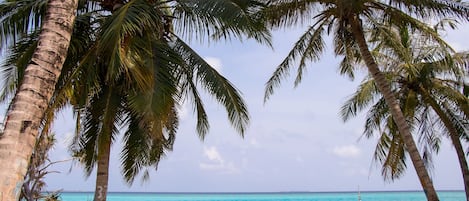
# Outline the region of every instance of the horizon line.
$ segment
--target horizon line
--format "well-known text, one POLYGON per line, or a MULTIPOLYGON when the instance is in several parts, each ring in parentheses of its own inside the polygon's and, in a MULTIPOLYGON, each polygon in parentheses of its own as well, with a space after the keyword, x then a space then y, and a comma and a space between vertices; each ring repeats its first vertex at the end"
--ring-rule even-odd
MULTIPOLYGON (((237 191, 215 192, 205 191, 207 192, 197 191, 192 192, 190 191, 153 191, 155 192, 149 191, 110 191, 107 193, 125 193, 134 194, 132 193, 139 194, 285 194, 292 193, 290 194, 313 193, 356 193, 359 191, 350 191, 345 191, 257 191, 247 192, 237 191)), ((360 193, 390 193, 394 192, 398 193, 399 192, 425 192, 422 190, 360 190, 360 193)), ((59 190, 57 191, 44 191, 47 192, 74 193, 94 193, 94 191, 79 191, 59 190)), ((435 190, 438 192, 456 192, 460 191, 464 192, 464 189, 454 189, 450 190, 446 189, 447 190, 435 190)))

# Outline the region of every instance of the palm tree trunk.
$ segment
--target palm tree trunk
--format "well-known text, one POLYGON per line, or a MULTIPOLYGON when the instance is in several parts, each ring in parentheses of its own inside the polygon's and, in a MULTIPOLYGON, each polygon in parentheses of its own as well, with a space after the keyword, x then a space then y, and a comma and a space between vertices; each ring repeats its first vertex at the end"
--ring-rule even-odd
POLYGON ((21 188, 36 141, 40 124, 53 92, 67 54, 70 39, 72 32, 78 0, 49 0, 47 9, 37 47, 31 60, 25 71, 24 78, 14 98, 6 119, 6 123, 4 133, 0 139, 0 201, 9 201, 18 200, 20 194, 21 188))
POLYGON ((424 96, 424 100, 429 103, 429 104, 443 122, 449 133, 449 136, 454 146, 458 159, 463 177, 464 184, 466 196, 466 200, 469 201, 469 170, 464 150, 460 141, 459 134, 451 122, 449 118, 439 105, 435 100, 431 98, 430 94, 424 89, 420 86, 419 90, 424 96))
POLYGON ((458 158, 463 177, 465 190, 466 196, 466 200, 469 201, 469 170, 467 162, 461 142, 459 138, 459 135, 457 135, 450 133, 450 137, 456 151, 458 158))
POLYGON ((106 201, 107 197, 108 186, 109 168, 110 153, 111 141, 111 135, 109 135, 102 141, 100 141, 99 148, 97 169, 96 184, 95 188, 94 201, 106 201))
POLYGON ((462 146, 459 136, 457 133, 452 134, 451 130, 449 135, 456 151, 460 166, 463 177, 465 190, 466 196, 466 200, 469 201, 469 170, 468 166, 463 147, 462 146))
POLYGON ((358 45, 362 57, 379 90, 383 95, 389 108, 403 140, 419 179, 428 201, 438 201, 439 199, 429 175, 412 136, 409 126, 403 114, 399 104, 395 96, 392 92, 391 87, 385 77, 379 69, 379 68, 370 52, 363 32, 361 23, 358 17, 350 17, 351 23, 352 33, 358 45))

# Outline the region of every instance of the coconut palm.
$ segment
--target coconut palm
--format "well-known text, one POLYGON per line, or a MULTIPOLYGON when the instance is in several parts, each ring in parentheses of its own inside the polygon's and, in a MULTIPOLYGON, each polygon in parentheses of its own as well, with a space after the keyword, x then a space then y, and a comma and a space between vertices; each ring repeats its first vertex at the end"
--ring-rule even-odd
POLYGON ((4 133, 1 137, 0 162, 0 178, 2 182, 0 186, 0 196, 4 200, 18 200, 20 193, 20 188, 28 167, 28 163, 35 145, 41 120, 61 71, 62 65, 65 60, 77 6, 77 0, 49 0, 46 6, 43 2, 25 1, 26 5, 13 1, 3 1, 0 7, 0 25, 2 32, 0 39, 1 49, 15 43, 22 35, 31 31, 41 29, 37 47, 24 72, 24 76, 8 112, 4 133), (39 8, 37 10, 26 8, 39 8))
POLYGON ((390 84, 380 70, 368 47, 365 30, 377 23, 386 22, 392 25, 409 27, 420 30, 425 34, 434 37, 438 37, 432 29, 418 19, 427 18, 452 17, 467 19, 469 9, 466 5, 453 1, 419 1, 393 0, 384 2, 375 0, 279 0, 270 2, 270 6, 264 12, 270 24, 274 28, 288 27, 308 23, 312 24, 295 44, 292 50, 274 72, 266 84, 265 101, 271 96, 274 90, 287 75, 291 67, 295 65, 295 61, 298 60, 298 71, 294 85, 299 85, 308 62, 318 60, 325 47, 323 36, 327 34, 333 34, 334 48, 336 55, 344 56, 344 60, 353 61, 357 55, 363 60, 370 74, 375 80, 379 90, 383 95, 387 104, 391 110, 392 117, 395 121, 420 180, 428 200, 439 200, 434 187, 412 137, 409 126, 406 121, 396 97, 392 92, 390 84))
MULTIPOLYGON (((420 134, 421 150, 426 161, 426 167, 431 168, 431 152, 438 151, 441 133, 447 134, 454 146, 458 157, 466 191, 466 197, 469 201, 469 171, 464 151, 461 142, 461 138, 467 138, 469 128, 465 120, 469 117, 467 111, 469 99, 461 93, 468 75, 464 68, 468 65, 467 53, 459 53, 451 55, 451 51, 446 45, 417 37, 418 32, 411 34, 404 28, 395 28, 387 26, 375 31, 385 31, 380 34, 372 34, 377 37, 372 40, 379 42, 373 53, 381 65, 386 67, 384 73, 391 83, 395 83, 392 87, 398 98, 407 121, 415 131, 420 134)), ((396 179, 402 175, 406 167, 405 148, 394 121, 391 117, 389 108, 377 88, 373 78, 369 77, 363 81, 358 90, 342 107, 342 117, 347 120, 361 111, 369 107, 364 133, 368 137, 379 134, 379 140, 375 152, 375 159, 383 164, 382 173, 385 179, 396 179)))
MULTIPOLYGON (((78 117, 77 129, 79 133, 72 148, 74 153, 79 156, 88 175, 97 164, 97 182, 94 200, 106 200, 110 146, 118 133, 119 126, 127 125, 124 135, 124 146, 121 156, 123 173, 127 182, 132 183, 136 175, 145 167, 152 166, 156 167, 164 152, 171 150, 178 122, 176 107, 188 97, 193 102, 197 115, 197 131, 203 139, 210 126, 196 84, 197 82, 219 101, 226 108, 230 122, 242 135, 248 123, 247 109, 237 90, 222 76, 208 64, 175 33, 178 33, 201 40, 210 39, 219 39, 248 36, 260 42, 269 44, 270 36, 255 11, 262 5, 254 1, 215 0, 211 1, 156 1, 134 0, 125 2, 111 1, 82 1, 66 63, 55 93, 45 117, 44 128, 48 128, 56 110, 69 103, 73 105, 78 117)), ((30 34, 24 45, 19 44, 9 60, 16 64, 24 58, 28 58, 27 50, 34 46, 34 35, 30 34)), ((16 72, 10 68, 9 74, 21 78, 21 70, 16 72)), ((14 89, 14 83, 7 85, 14 89)), ((8 92, 15 92, 9 88, 8 92)))
POLYGON ((124 136, 124 147, 121 154, 123 174, 130 184, 143 167, 152 166, 156 167, 164 152, 171 149, 178 122, 175 108, 186 95, 192 98, 198 117, 197 129, 202 139, 208 129, 208 123, 206 114, 194 81, 199 83, 227 109, 229 120, 240 133, 244 133, 248 120, 247 110, 237 90, 198 55, 173 32, 173 16, 175 25, 184 26, 183 33, 194 34, 193 29, 203 34, 209 34, 215 28, 206 26, 211 24, 216 28, 215 37, 223 37, 238 36, 244 32, 262 42, 269 40, 267 33, 261 33, 266 30, 243 29, 254 25, 241 23, 260 23, 247 18, 249 1, 235 3, 231 1, 207 1, 195 3, 191 1, 181 1, 174 5, 170 4, 156 3, 140 0, 127 2, 117 9, 101 24, 96 45, 84 59, 81 66, 95 65, 104 67, 96 76, 100 81, 96 88, 102 90, 88 89, 90 92, 99 91, 90 101, 84 101, 86 108, 84 112, 85 120, 83 124, 84 135, 78 137, 78 148, 74 151, 81 156, 89 173, 97 163, 97 174, 95 200, 106 200, 110 146, 117 131, 117 125, 124 123, 128 126, 124 136), (104 110, 97 105, 106 105, 104 110), (173 5, 174 10, 167 10, 173 5), (179 25, 176 20, 183 20, 179 25), (149 16, 142 15, 143 11, 149 16), (199 26, 201 22, 204 26, 199 26))

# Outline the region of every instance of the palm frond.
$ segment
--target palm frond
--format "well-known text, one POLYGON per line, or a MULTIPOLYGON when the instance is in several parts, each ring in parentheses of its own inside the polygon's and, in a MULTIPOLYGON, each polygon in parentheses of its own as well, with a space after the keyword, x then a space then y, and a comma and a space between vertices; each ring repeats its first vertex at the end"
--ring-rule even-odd
POLYGON ((271 35, 265 24, 264 20, 258 12, 266 6, 262 2, 255 0, 208 0, 202 1, 176 0, 177 4, 174 10, 175 26, 176 32, 188 38, 194 38, 202 41, 204 38, 225 39, 237 38, 242 40, 244 36, 252 38, 261 43, 266 44, 271 46, 271 35))
POLYGON ((314 15, 313 8, 319 7, 320 1, 316 1, 300 0, 296 1, 288 0, 278 0, 274 1, 269 1, 268 7, 263 10, 263 14, 267 20, 267 21, 271 27, 275 28, 283 27, 301 24, 308 22, 314 15))
POLYGON ((185 90, 187 94, 191 97, 193 108, 197 115, 197 122, 196 129, 200 139, 204 139, 206 134, 207 134, 210 127, 207 114, 202 100, 197 90, 197 88, 194 82, 190 79, 191 80, 187 80, 187 85, 185 86, 185 90))
MULTIPOLYGON (((135 69, 135 58, 140 55, 127 55, 129 54, 136 53, 132 51, 145 51, 149 52, 151 49, 146 48, 148 43, 146 43, 140 40, 132 40, 136 37, 140 37, 145 36, 146 31, 152 30, 153 38, 157 40, 164 34, 159 30, 163 30, 163 26, 161 13, 157 12, 147 0, 131 0, 106 19, 101 28, 102 32, 99 37, 97 47, 97 51, 102 54, 102 55, 107 62, 107 73, 105 78, 107 82, 112 83, 121 78, 130 69, 135 69), (142 43, 136 44, 134 41, 139 41, 142 43)), ((131 75, 127 75, 128 79, 132 77, 131 75)))
POLYGON ((455 103, 455 104, 460 112, 461 111, 468 119, 469 115, 469 98, 465 95, 459 91, 451 87, 445 86, 443 83, 435 81, 437 82, 434 82, 433 87, 434 93, 438 94, 439 98, 448 100, 450 102, 455 103))
POLYGON ((317 28, 311 26, 300 38, 295 44, 294 46, 287 56, 276 69, 273 74, 269 79, 266 84, 264 98, 264 102, 266 102, 274 92, 275 88, 280 86, 281 81, 289 75, 289 71, 295 61, 300 57, 300 61, 298 69, 298 73, 295 81, 295 85, 299 84, 301 80, 304 69, 306 67, 307 61, 317 61, 324 50, 324 42, 322 36, 324 30, 321 25, 317 28))
POLYGON ((394 180, 400 178, 404 173, 407 166, 405 162, 406 159, 405 154, 405 150, 403 141, 397 136, 394 135, 392 140, 391 145, 388 151, 386 160, 384 161, 382 170, 382 174, 385 180, 394 180))
POLYGON ((443 17, 445 18, 452 17, 458 18, 464 20, 468 20, 469 12, 469 7, 464 2, 458 1, 452 1, 430 0, 413 1, 411 0, 391 0, 389 4, 399 7, 404 7, 410 12, 417 14, 418 16, 426 18, 443 17))
MULTIPOLYGON (((143 168, 150 166, 157 168, 159 162, 166 152, 172 150, 173 145, 178 125, 178 121, 176 109, 175 109, 174 105, 169 107, 165 114, 154 114, 153 117, 145 117, 146 115, 139 117, 132 115, 128 118, 129 124, 128 128, 124 136, 124 146, 121 153, 122 172, 128 184, 132 184, 136 176, 140 173, 143 168)), ((144 176, 144 178, 150 175, 144 176)))
POLYGON ((469 121, 461 114, 453 111, 458 111, 456 110, 450 106, 446 105, 443 105, 445 113, 447 113, 450 121, 453 126, 458 134, 460 139, 464 139, 466 142, 469 141, 469 121))
POLYGON ((385 180, 394 180, 402 176, 406 168, 406 162, 405 164, 406 159, 404 146, 401 139, 399 135, 392 133, 393 131, 385 132, 380 133, 380 137, 375 149, 373 161, 382 165, 381 173, 385 180))
POLYGON ((45 12, 47 1, 45 0, 18 0, 14 1, 4 1, 0 3, 0 51, 4 48, 14 44, 23 37, 31 33, 39 31, 45 12))
POLYGON ((382 22, 378 22, 371 17, 367 19, 372 22, 380 24, 380 23, 389 24, 401 28, 408 27, 409 31, 416 32, 422 36, 420 37, 424 37, 430 40, 444 48, 452 50, 452 48, 443 40, 435 29, 426 23, 421 21, 399 9, 383 5, 385 8, 381 14, 383 17, 378 19, 382 20, 382 22))
POLYGON ((343 58, 339 65, 339 73, 342 75, 347 75, 352 81, 355 77, 354 72, 361 66, 363 66, 362 62, 362 58, 359 50, 352 37, 350 32, 345 27, 339 26, 335 32, 334 37, 334 50, 335 54, 339 56, 343 56, 343 58))
POLYGON ((370 80, 366 80, 362 83, 360 85, 357 91, 342 105, 340 114, 341 114, 343 121, 347 121, 351 118, 357 115, 357 113, 363 110, 371 105, 378 96, 379 92, 373 80, 369 79, 370 80))
POLYGON ((109 138, 111 139, 111 143, 118 132, 117 125, 122 124, 124 115, 122 105, 122 99, 126 97, 119 93, 117 88, 103 87, 103 90, 95 96, 91 98, 89 105, 82 109, 81 123, 82 127, 81 133, 75 138, 72 147, 72 153, 83 165, 85 169, 85 173, 89 176, 93 169, 96 163, 98 155, 99 155, 106 151, 102 148, 109 138))
POLYGON ((369 138, 373 136, 375 132, 375 131, 379 131, 383 125, 383 124, 387 123, 387 119, 388 119, 390 115, 389 113, 389 109, 386 104, 385 100, 381 97, 370 109, 367 113, 364 128, 364 135, 369 138))
POLYGON ((128 128, 125 134, 123 139, 124 145, 121 152, 121 159, 122 173, 128 185, 134 181, 135 177, 143 167, 145 167, 148 160, 148 153, 150 149, 149 138, 146 130, 141 129, 141 122, 138 118, 131 116, 129 119, 128 128))
POLYGON ((4 62, 0 66, 1 70, 0 72, 2 79, 2 88, 0 97, 0 101, 5 101, 13 97, 16 92, 18 84, 22 81, 25 70, 30 61, 35 49, 36 49, 37 43, 38 32, 34 32, 29 34, 28 34, 21 39, 17 41, 15 45, 10 47, 4 62))
POLYGON ((212 67, 200 56, 186 44, 181 40, 177 40, 175 45, 174 50, 178 51, 187 64, 184 66, 197 74, 195 78, 200 85, 221 104, 225 107, 225 109, 228 114, 228 118, 233 127, 242 135, 243 135, 249 123, 249 116, 246 105, 239 92, 227 79, 220 74, 212 67))

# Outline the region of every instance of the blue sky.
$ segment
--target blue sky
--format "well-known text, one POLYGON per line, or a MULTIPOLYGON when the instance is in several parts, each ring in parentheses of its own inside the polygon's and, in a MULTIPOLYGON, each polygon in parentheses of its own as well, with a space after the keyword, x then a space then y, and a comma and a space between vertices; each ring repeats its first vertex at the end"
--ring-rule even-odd
MULTIPOLYGON (((410 162, 407 172, 402 179, 391 182, 385 182, 380 175, 380 167, 372 162, 372 154, 376 139, 360 138, 363 126, 363 116, 343 124, 339 114, 340 106, 355 89, 360 80, 352 81, 339 75, 337 71, 338 59, 332 55, 332 46, 328 47, 320 62, 313 63, 309 66, 307 74, 299 87, 293 89, 293 79, 286 80, 266 104, 263 103, 264 85, 274 69, 284 57, 302 32, 301 30, 277 31, 274 35, 274 50, 249 40, 242 43, 236 41, 213 43, 206 45, 192 43, 196 50, 241 90, 248 105, 251 117, 251 124, 243 139, 230 126, 223 108, 210 98, 206 96, 205 100, 211 127, 205 141, 198 139, 195 129, 195 122, 191 107, 185 105, 181 107, 182 119, 173 152, 168 153, 166 158, 161 161, 157 172, 152 169, 150 180, 144 183, 136 181, 132 187, 127 186, 120 175, 119 160, 119 143, 115 144, 112 151, 109 190, 114 191, 200 192, 318 191, 356 191, 359 185, 362 190, 420 190, 420 185, 410 162)), ((437 190, 464 189, 456 156, 448 141, 444 141, 440 154, 435 157, 435 166, 432 176, 437 190)), ((48 189, 53 190, 61 189, 69 191, 94 191, 94 175, 86 179, 80 166, 69 162, 54 165, 52 170, 59 170, 60 174, 52 174, 47 177, 48 189)), ((51 154, 52 161, 70 158, 66 149, 74 130, 74 123, 70 111, 65 111, 58 114, 54 130, 60 140, 51 154)), ((446 38, 456 49, 463 50, 469 47, 467 26, 447 34, 446 38)))

